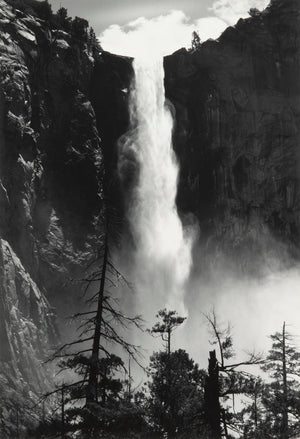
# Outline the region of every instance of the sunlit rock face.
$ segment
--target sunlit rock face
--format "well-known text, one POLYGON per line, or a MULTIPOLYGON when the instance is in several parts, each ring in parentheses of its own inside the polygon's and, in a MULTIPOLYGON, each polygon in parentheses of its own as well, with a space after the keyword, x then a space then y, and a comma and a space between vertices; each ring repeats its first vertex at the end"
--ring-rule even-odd
POLYGON ((258 269, 263 259, 280 256, 282 261, 299 256, 299 243, 300 221, 299 213, 300 193, 299 189, 300 169, 299 165, 300 91, 300 25, 299 2, 294 0, 275 0, 265 12, 255 17, 239 21, 235 27, 229 27, 217 41, 206 41, 195 53, 180 50, 165 60, 167 96, 176 107, 176 122, 173 142, 181 164, 181 173, 177 202, 182 210, 195 212, 201 224, 203 246, 215 254, 217 250, 235 255, 240 264, 247 264, 246 260, 253 256, 256 262, 253 268, 258 269))
POLYGON ((37 395, 43 394, 46 390, 50 388, 48 380, 52 370, 43 362, 49 357, 49 344, 54 343, 57 338, 57 332, 53 312, 45 296, 32 279, 7 241, 0 240, 0 362, 1 366, 0 381, 0 394, 2 429, 3 434, 13 434, 16 426, 15 420, 17 411, 22 419, 19 428, 20 434, 38 418, 39 410, 32 410, 32 406, 37 400, 37 395))
POLYGON ((52 315, 51 308, 47 300, 25 269, 19 259, 14 252, 8 242, 2 240, 0 249, 1 253, 0 257, 1 263, 1 301, 0 305, 1 309, 1 348, 0 355, 1 361, 7 360, 10 365, 10 372, 16 377, 23 374, 27 381, 32 381, 33 385, 41 388, 43 377, 42 369, 37 362, 35 349, 37 348, 41 361, 47 359, 48 348, 50 339, 56 337, 56 331, 52 315), (37 380, 33 379, 36 374, 37 380))

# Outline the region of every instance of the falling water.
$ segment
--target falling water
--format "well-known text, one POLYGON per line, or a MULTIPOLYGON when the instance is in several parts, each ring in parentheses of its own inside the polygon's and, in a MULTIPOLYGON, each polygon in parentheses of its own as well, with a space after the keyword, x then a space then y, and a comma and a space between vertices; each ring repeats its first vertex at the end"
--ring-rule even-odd
POLYGON ((138 177, 131 194, 128 210, 128 216, 135 245, 134 272, 136 287, 139 291, 139 295, 144 306, 149 306, 153 309, 165 306, 174 308, 182 312, 184 307, 183 303, 185 283, 189 275, 191 264, 191 257, 192 237, 185 232, 177 212, 175 201, 177 190, 178 166, 172 146, 172 139, 173 119, 165 100, 163 57, 153 60, 135 59, 133 65, 135 75, 131 89, 130 98, 130 130, 121 144, 119 169, 123 175, 129 159, 134 161, 138 170, 138 177))

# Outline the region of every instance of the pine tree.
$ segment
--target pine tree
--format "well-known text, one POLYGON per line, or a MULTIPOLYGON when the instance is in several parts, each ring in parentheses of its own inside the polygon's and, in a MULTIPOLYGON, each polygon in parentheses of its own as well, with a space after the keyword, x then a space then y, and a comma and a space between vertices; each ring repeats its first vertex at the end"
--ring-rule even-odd
POLYGON ((62 7, 60 8, 59 8, 55 15, 55 17, 57 21, 58 26, 68 32, 71 30, 71 25, 72 19, 68 16, 68 12, 66 8, 62 7))
POLYGON ((190 51, 193 52, 197 51, 200 47, 201 45, 201 41, 199 35, 196 31, 193 31, 191 44, 191 48, 190 51))
POLYGON ((264 439, 271 436, 270 435, 272 423, 272 417, 270 412, 264 403, 268 397, 268 386, 261 377, 255 377, 250 384, 250 388, 247 396, 247 400, 243 402, 246 407, 238 413, 237 417, 242 427, 243 439, 264 439))
POLYGON ((299 410, 299 383, 296 377, 300 377, 300 355, 293 343, 293 338, 291 334, 286 331, 286 322, 283 323, 282 331, 271 335, 272 347, 269 352, 262 369, 266 372, 268 372, 273 380, 268 387, 268 398, 265 398, 265 404, 268 408, 269 412, 273 413, 273 434, 282 439, 287 439, 299 426, 300 415, 299 410))
MULTIPOLYGON (((114 377, 115 373, 120 373, 126 369, 121 358, 113 354, 114 345, 120 347, 133 359, 139 364, 139 350, 137 346, 127 341, 124 334, 130 326, 142 330, 142 319, 138 316, 129 317, 120 309, 118 300, 113 293, 119 290, 131 290, 131 286, 115 265, 112 256, 112 249, 119 240, 119 234, 120 226, 118 218, 112 210, 104 207, 102 217, 95 222, 95 228, 98 233, 97 241, 98 247, 95 259, 88 269, 85 277, 79 281, 85 283, 84 294, 84 310, 72 316, 78 323, 78 337, 58 348, 54 353, 51 360, 58 360, 61 371, 71 371, 74 378, 71 382, 59 386, 53 391, 44 396, 47 397, 63 390, 68 397, 69 406, 73 407, 73 414, 77 413, 76 417, 81 413, 81 418, 86 421, 82 423, 84 429, 90 423, 95 432, 101 425, 104 430, 107 424, 101 414, 113 394, 113 388, 116 393, 121 392, 123 386, 114 377), (79 407, 77 401, 85 401, 79 407)), ((91 437, 94 431, 89 431, 91 437)))
POLYGON ((184 437, 188 438, 199 437, 202 426, 202 421, 201 414, 203 410, 203 392, 205 372, 199 369, 198 365, 190 358, 186 351, 180 349, 170 353, 163 351, 153 354, 150 360, 149 372, 151 380, 148 384, 150 393, 149 402, 149 413, 154 432, 159 437, 167 437, 170 439, 184 437))
POLYGON ((165 308, 160 310, 156 316, 159 320, 152 328, 150 332, 153 334, 159 334, 164 342, 166 342, 166 348, 168 355, 170 355, 171 349, 171 337, 174 330, 183 323, 187 319, 184 317, 178 316, 176 311, 172 310, 168 310, 165 308))
POLYGON ((86 404, 97 403, 102 400, 102 394, 99 390, 99 376, 101 376, 101 361, 100 356, 111 358, 110 346, 118 345, 138 363, 139 348, 128 341, 118 332, 117 327, 125 329, 131 326, 142 330, 142 319, 138 316, 130 317, 124 314, 118 306, 118 300, 113 296, 112 292, 116 287, 124 289, 132 287, 115 266, 111 258, 109 242, 109 233, 108 229, 103 232, 103 244, 99 252, 97 259, 90 268, 90 274, 82 281, 87 283, 85 294, 87 295, 85 302, 86 307, 91 308, 75 314, 73 318, 80 321, 79 328, 79 338, 62 346, 56 351, 52 358, 72 358, 68 363, 64 363, 64 367, 69 365, 76 369, 77 374, 83 377, 78 383, 71 384, 71 386, 80 384, 85 390, 86 404), (99 282, 99 288, 89 296, 87 292, 99 282), (96 266, 101 263, 100 269, 96 266))
POLYGON ((189 359, 188 355, 182 350, 171 352, 171 342, 173 333, 187 318, 179 316, 175 310, 168 310, 164 308, 157 313, 156 317, 158 320, 152 328, 150 332, 160 336, 165 344, 165 350, 158 353, 154 353, 150 360, 150 374, 153 380, 149 385, 151 395, 150 402, 152 417, 158 429, 162 434, 165 433, 167 438, 170 439, 174 437, 175 431, 179 429, 178 420, 178 413, 179 407, 175 404, 181 400, 177 392, 182 392, 183 388, 179 391, 177 380, 182 378, 185 374, 188 378, 188 368, 192 371, 194 366, 193 361, 189 359), (187 366, 185 373, 181 370, 187 366))

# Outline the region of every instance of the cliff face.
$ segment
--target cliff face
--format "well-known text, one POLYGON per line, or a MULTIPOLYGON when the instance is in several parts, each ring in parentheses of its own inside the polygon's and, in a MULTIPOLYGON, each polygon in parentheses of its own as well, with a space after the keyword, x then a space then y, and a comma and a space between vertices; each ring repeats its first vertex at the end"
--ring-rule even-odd
POLYGON ((264 12, 245 20, 240 20, 235 27, 229 27, 217 41, 208 41, 192 52, 180 50, 165 60, 167 95, 176 108, 176 121, 174 141, 181 168, 178 201, 179 207, 186 212, 194 212, 200 221, 202 233, 202 243, 208 251, 233 254, 234 258, 244 255, 243 260, 252 255, 260 265, 262 257, 270 257, 276 247, 283 258, 299 256, 300 206, 299 180, 300 176, 299 158, 300 98, 300 5, 298 0, 275 0, 264 12))
POLYGON ((0 0, 0 241, 0 399, 5 399, 5 419, 15 419, 16 403, 25 410, 23 402, 34 399, 34 395, 46 391, 49 371, 42 363, 49 355, 49 347, 58 342, 58 336, 55 315, 64 316, 76 308, 80 287, 69 279, 81 276, 97 249, 97 237, 94 225, 102 205, 103 162, 113 159, 102 150, 110 152, 110 146, 122 128, 122 121, 113 115, 122 113, 117 106, 124 106, 124 81, 130 74, 130 62, 125 59, 116 60, 108 54, 101 54, 84 20, 75 22, 65 18, 64 27, 59 22, 41 18, 14 8, 4 1, 0 0), (90 97, 94 90, 97 95, 93 97, 96 108, 100 106, 98 121, 90 97))

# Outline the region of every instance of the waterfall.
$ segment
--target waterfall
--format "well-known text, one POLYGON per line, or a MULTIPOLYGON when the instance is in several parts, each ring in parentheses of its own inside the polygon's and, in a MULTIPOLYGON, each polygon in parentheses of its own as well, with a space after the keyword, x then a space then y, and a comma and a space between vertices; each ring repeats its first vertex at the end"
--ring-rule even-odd
POLYGON ((177 190, 178 166, 172 145, 173 118, 165 100, 163 57, 154 59, 136 58, 133 63, 134 77, 130 94, 130 130, 120 144, 120 154, 119 169, 122 176, 125 172, 126 166, 134 161, 138 175, 131 192, 127 215, 135 245, 134 266, 134 281, 143 308, 150 307, 154 312, 165 306, 184 312, 184 289, 191 267, 191 258, 192 236, 185 233, 177 211, 175 202, 177 190))

